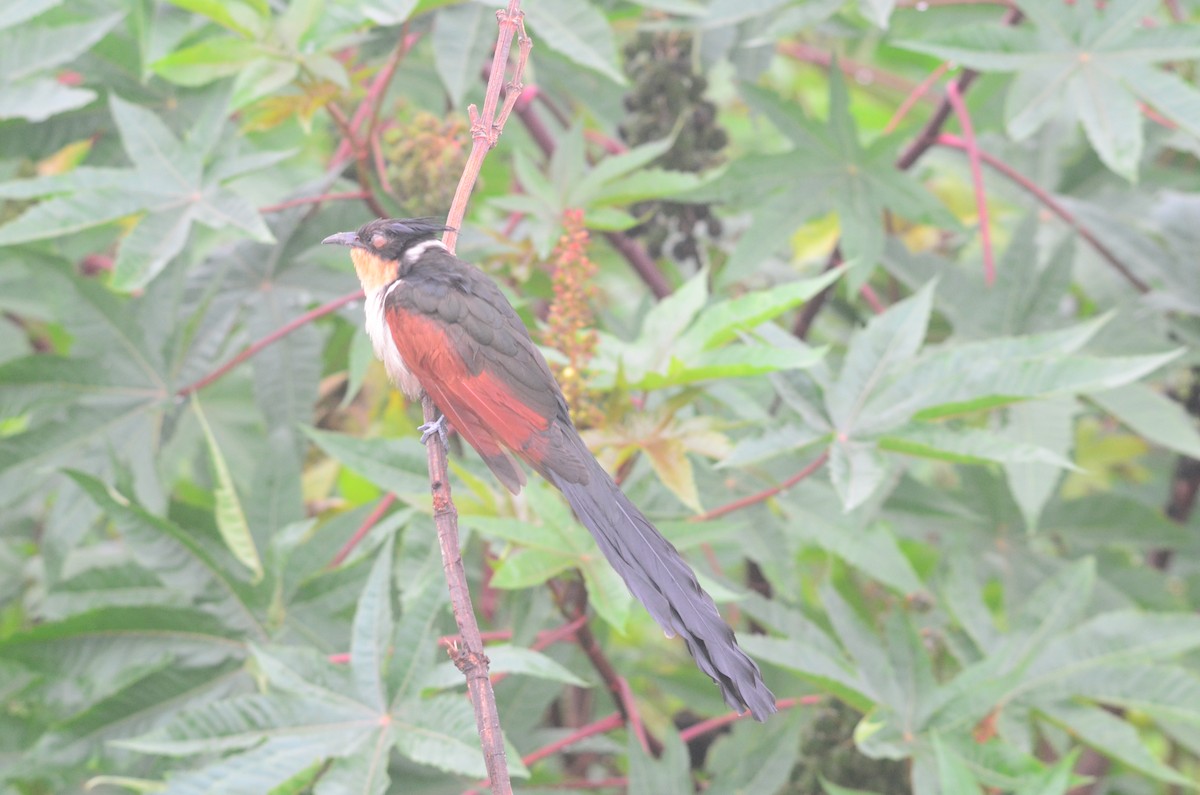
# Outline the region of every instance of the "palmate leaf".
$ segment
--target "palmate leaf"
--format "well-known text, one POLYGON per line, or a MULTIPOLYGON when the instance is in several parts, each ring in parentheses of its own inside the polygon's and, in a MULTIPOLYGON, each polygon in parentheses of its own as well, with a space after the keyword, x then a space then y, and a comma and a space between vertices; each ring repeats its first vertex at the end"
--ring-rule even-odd
MULTIPOLYGON (((171 791, 195 793, 268 792, 317 765, 328 763, 329 782, 318 776, 317 791, 339 792, 339 782, 353 782, 358 791, 372 792, 387 788, 389 759, 394 748, 413 761, 455 773, 476 776, 485 773, 470 704, 458 696, 423 696, 420 689, 432 669, 438 634, 437 616, 445 602, 439 590, 430 588, 412 602, 396 627, 391 619, 393 545, 390 540, 380 552, 359 599, 353 623, 350 666, 338 666, 307 648, 255 648, 253 661, 265 684, 265 692, 228 698, 185 711, 169 724, 120 745, 142 753, 188 758, 200 755, 227 754, 218 760, 193 770, 181 770, 168 778, 171 791)), ((525 773, 518 761, 512 773, 525 773)))
POLYGON ((43 4, 28 2, 14 4, 12 12, 0 19, 0 119, 21 118, 35 122, 44 120, 58 113, 88 104, 97 96, 91 89, 68 86, 55 79, 52 70, 74 60, 89 50, 122 20, 124 12, 110 13, 85 22, 65 24, 38 17, 41 11, 53 3, 43 4))
MULTIPOLYGON (((114 288, 129 290, 145 286, 185 247, 193 221, 217 229, 231 225, 257 240, 270 242, 274 239, 255 209, 221 185, 237 174, 226 165, 235 155, 231 147, 215 150, 216 136, 194 135, 181 142, 156 115, 115 95, 110 97, 110 110, 133 168, 123 171, 108 169, 101 187, 96 187, 95 172, 88 172, 76 183, 69 174, 16 187, 46 198, 0 229, 0 246, 49 239, 106 224, 121 217, 140 214, 139 222, 125 238, 118 254, 113 280, 114 288)), ((222 92, 211 93, 209 116, 223 112, 229 98, 222 92)), ((253 165, 260 168, 270 164, 269 158, 253 165)), ((0 185, 0 192, 12 185, 0 185)))
MULTIPOLYGON (((839 219, 843 259, 856 263, 849 286, 856 289, 883 256, 886 237, 881 219, 886 210, 909 219, 927 221, 945 229, 958 229, 958 221, 912 177, 894 168, 895 141, 884 138, 865 149, 859 142, 856 126, 848 110, 848 95, 839 69, 830 71, 830 107, 828 123, 820 126, 801 114, 797 103, 787 103, 767 92, 747 87, 744 94, 754 109, 766 114, 793 143, 791 152, 739 159, 711 182, 678 198, 685 201, 728 202, 770 219, 769 225, 754 226, 754 254, 781 248, 795 228, 814 217, 828 213, 831 203, 839 219)), ((731 268, 752 264, 740 258, 731 268)))
POLYGON ((260 614, 268 600, 262 589, 255 591, 231 572, 231 560, 206 546, 202 540, 178 525, 150 513, 96 479, 79 472, 68 472, 69 476, 110 518, 129 546, 134 557, 147 571, 152 572, 167 586, 198 604, 204 604, 230 626, 238 628, 250 638, 265 639, 266 633, 260 614))
POLYGON ((1104 10, 1023 0, 1019 5, 1034 27, 1017 29, 976 26, 932 33, 923 39, 898 42, 902 46, 985 71, 1016 72, 1016 76, 1009 90, 1005 113, 1009 133, 1017 139, 1025 139, 1063 109, 1081 123, 1100 159, 1113 171, 1135 181, 1143 146, 1142 120, 1138 102, 1144 102, 1193 135, 1200 135, 1200 92, 1176 76, 1155 66, 1166 61, 1200 58, 1200 36, 1196 28, 1178 24, 1167 27, 1142 26, 1142 20, 1153 12, 1154 0, 1125 0, 1108 4, 1104 10))
POLYGON ((55 718, 56 731, 48 731, 14 768, 3 773, 40 778, 49 771, 64 770, 105 753, 105 743, 149 730, 174 716, 180 708, 222 697, 236 684, 244 649, 238 633, 201 609, 140 606, 98 609, 19 631, 0 641, 0 658, 41 672, 44 677, 39 698, 55 718))
POLYGON ((611 27, 605 17, 598 9, 582 0, 561 0, 552 8, 534 5, 527 10, 526 23, 538 40, 575 63, 598 73, 620 86, 627 82, 617 63, 616 50, 611 27))

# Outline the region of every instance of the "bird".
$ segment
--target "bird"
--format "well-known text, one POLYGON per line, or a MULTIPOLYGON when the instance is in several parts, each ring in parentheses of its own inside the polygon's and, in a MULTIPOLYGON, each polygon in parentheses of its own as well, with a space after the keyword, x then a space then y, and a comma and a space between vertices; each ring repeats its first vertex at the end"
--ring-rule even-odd
POLYGON ((525 325, 495 282, 478 268, 454 255, 437 236, 451 228, 433 218, 380 219, 354 230, 327 236, 322 244, 347 246, 365 295, 366 332, 392 380, 410 400, 427 394, 441 414, 436 422, 420 426, 423 441, 445 433, 446 422, 472 446, 499 481, 515 495, 527 481, 517 458, 559 490, 629 589, 668 636, 680 635, 700 669, 715 682, 730 708, 763 722, 777 707, 756 663, 738 646, 735 635, 682 556, 629 499, 592 454, 574 426, 562 391, 525 325))

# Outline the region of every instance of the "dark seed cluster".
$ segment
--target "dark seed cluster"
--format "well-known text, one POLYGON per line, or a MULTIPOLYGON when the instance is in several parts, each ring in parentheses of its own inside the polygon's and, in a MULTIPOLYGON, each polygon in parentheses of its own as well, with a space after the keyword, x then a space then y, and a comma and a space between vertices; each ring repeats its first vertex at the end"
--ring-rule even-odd
MULTIPOLYGON (((631 145, 660 140, 676 133, 674 145, 652 165, 669 170, 701 172, 720 164, 728 138, 724 129, 717 124, 715 106, 705 98, 707 82, 704 76, 696 72, 692 56, 692 37, 675 31, 658 34, 642 33, 624 49, 626 71, 634 88, 625 98, 626 117, 619 130, 622 139, 631 145)), ((651 255, 659 258, 668 247, 674 260, 699 260, 700 234, 716 239, 722 232, 721 224, 707 205, 661 201, 641 202, 632 208, 633 213, 644 221, 628 233, 643 238, 651 255)))

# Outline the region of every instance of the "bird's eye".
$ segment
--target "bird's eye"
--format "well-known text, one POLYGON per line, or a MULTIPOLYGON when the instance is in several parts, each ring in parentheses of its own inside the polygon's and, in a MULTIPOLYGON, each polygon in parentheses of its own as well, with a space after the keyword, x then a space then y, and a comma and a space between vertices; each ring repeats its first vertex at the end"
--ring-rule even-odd
POLYGON ((382 249, 387 244, 388 240, 386 236, 381 233, 377 233, 371 236, 371 245, 377 249, 382 249))

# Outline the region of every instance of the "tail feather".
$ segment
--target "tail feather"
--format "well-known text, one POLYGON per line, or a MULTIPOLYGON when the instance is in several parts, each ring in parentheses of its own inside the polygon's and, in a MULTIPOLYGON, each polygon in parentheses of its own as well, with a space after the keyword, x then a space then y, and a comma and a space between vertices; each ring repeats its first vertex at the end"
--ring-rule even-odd
POLYGON ((700 668, 719 686, 727 704, 739 713, 745 706, 759 722, 776 711, 774 696, 765 685, 757 665, 738 647, 734 634, 675 547, 661 535, 612 480, 600 464, 588 455, 586 482, 572 482, 552 471, 545 474, 564 494, 581 522, 589 529, 608 560, 649 613, 669 635, 681 635, 700 668))

